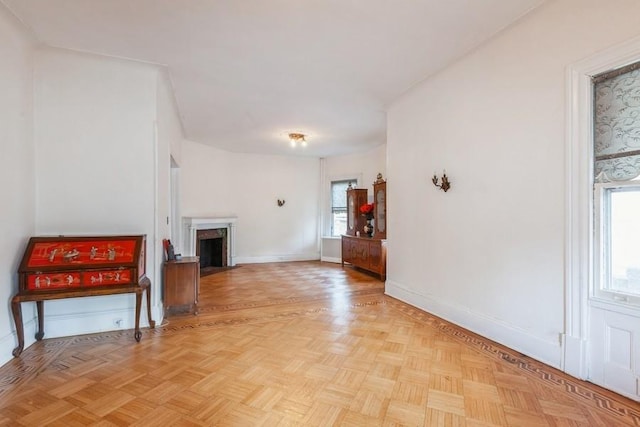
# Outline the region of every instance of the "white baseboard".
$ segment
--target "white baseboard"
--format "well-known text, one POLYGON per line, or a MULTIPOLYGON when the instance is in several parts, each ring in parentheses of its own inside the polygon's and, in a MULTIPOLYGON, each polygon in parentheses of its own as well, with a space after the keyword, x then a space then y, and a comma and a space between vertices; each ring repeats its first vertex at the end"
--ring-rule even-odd
MULTIPOLYGON (((45 315, 44 338, 53 338, 96 333, 118 330, 134 329, 135 323, 135 309, 119 309, 100 312, 95 312, 77 313, 61 315, 45 315)), ((146 314, 146 306, 143 305, 140 317, 140 327, 145 328, 149 326, 146 314)), ((152 317, 154 311, 152 307, 152 317)))
POLYGON ((322 256, 320 260, 323 262, 338 263, 342 263, 342 259, 341 258, 331 257, 322 256))
POLYGON ((308 254, 301 254, 279 255, 266 256, 248 257, 236 257, 235 260, 236 264, 247 264, 270 263, 282 262, 301 261, 315 261, 320 259, 319 253, 310 253, 308 254))
POLYGON ((476 312, 471 311, 467 308, 450 304, 426 295, 418 294, 395 282, 387 280, 385 289, 386 294, 446 320, 499 343, 553 367, 561 368, 562 348, 559 342, 550 342, 533 335, 526 331, 476 312))
MULTIPOLYGON (((155 325, 158 326, 163 322, 164 316, 164 307, 165 306, 161 305, 160 306, 156 306, 152 307, 152 320, 156 321, 155 322, 155 325)), ((141 325, 142 323, 142 318, 146 319, 146 314, 142 313, 141 314, 141 325)), ((148 327, 148 323, 147 321, 147 325, 148 327)))
POLYGON ((586 352, 587 348, 587 342, 577 337, 566 335, 563 338, 565 352, 564 350, 563 370, 568 374, 584 380, 587 379, 586 352))

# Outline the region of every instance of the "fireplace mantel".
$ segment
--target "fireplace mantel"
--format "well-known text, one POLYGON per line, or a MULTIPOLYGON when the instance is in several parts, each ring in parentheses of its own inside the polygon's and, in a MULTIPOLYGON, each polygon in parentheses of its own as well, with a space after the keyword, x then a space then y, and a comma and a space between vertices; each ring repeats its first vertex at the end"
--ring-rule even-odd
POLYGON ((223 228, 227 229, 228 242, 227 249, 227 266, 235 266, 235 232, 237 216, 224 216, 214 217, 183 217, 182 220, 184 232, 184 245, 183 250, 186 256, 195 256, 197 239, 196 234, 197 230, 218 229, 223 228))

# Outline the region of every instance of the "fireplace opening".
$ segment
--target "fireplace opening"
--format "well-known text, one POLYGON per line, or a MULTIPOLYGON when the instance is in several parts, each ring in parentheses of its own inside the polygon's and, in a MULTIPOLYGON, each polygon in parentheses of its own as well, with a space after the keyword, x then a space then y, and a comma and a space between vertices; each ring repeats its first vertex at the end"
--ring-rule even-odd
POLYGON ((212 239, 204 239, 200 241, 200 262, 202 268, 211 267, 223 267, 223 258, 222 247, 223 245, 222 238, 214 238, 212 239))
POLYGON ((200 257, 200 272, 201 276, 211 274, 227 267, 227 229, 220 229, 198 230, 197 234, 196 255, 200 257))

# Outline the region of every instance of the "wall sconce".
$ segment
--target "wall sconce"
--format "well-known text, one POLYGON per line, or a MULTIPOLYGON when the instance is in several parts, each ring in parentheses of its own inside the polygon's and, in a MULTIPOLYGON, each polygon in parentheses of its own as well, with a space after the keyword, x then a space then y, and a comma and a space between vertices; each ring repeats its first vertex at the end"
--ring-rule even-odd
POLYGON ((284 200, 277 199, 277 203, 279 207, 281 207, 285 204, 285 200, 283 199, 284 200))
POLYGON ((441 183, 440 185, 438 184, 439 180, 436 174, 435 172, 434 175, 432 179, 433 184, 445 192, 447 192, 450 187, 450 181, 449 181, 445 170, 443 170, 443 175, 441 179, 441 183))

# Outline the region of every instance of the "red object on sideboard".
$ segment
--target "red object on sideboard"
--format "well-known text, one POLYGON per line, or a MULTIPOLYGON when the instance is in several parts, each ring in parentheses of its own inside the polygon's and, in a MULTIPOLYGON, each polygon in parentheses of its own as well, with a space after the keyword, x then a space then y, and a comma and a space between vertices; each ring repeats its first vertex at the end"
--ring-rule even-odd
POLYGON ((145 258, 146 236, 142 235, 132 236, 75 236, 35 237, 30 238, 19 268, 19 291, 12 299, 12 308, 18 339, 18 346, 12 351, 15 358, 22 353, 24 346, 24 333, 21 309, 21 302, 36 301, 38 320, 38 331, 35 336, 38 341, 44 337, 44 317, 43 301, 57 299, 130 293, 136 293, 136 305, 134 339, 139 342, 141 338, 139 323, 142 293, 146 291, 147 315, 150 328, 154 327, 155 323, 151 318, 150 280, 146 276, 146 263, 145 258))

